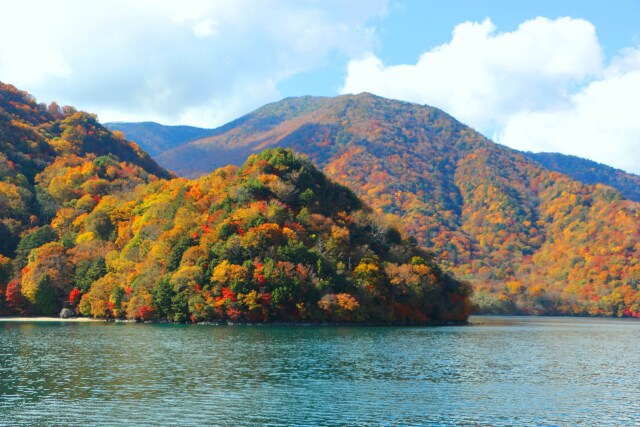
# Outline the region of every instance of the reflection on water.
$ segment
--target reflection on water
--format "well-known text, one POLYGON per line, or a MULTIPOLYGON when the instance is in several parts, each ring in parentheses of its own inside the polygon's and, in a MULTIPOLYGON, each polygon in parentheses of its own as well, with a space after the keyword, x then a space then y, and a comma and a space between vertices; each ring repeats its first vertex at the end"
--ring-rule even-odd
POLYGON ((38 323, 0 323, 0 425, 302 425, 412 425, 457 426, 640 425, 640 322, 631 320, 511 317, 474 317, 470 327, 412 328, 379 327, 304 327, 38 323))

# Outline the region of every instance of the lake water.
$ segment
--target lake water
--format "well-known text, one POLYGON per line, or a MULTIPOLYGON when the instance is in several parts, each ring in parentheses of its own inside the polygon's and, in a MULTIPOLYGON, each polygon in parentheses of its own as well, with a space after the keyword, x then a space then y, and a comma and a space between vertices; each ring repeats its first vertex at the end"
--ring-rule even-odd
POLYGON ((0 425, 14 426, 159 425, 326 425, 543 426, 640 425, 640 324, 639 320, 511 317, 473 317, 479 325, 463 327, 307 327, 171 325, 92 323, 0 323, 0 425))

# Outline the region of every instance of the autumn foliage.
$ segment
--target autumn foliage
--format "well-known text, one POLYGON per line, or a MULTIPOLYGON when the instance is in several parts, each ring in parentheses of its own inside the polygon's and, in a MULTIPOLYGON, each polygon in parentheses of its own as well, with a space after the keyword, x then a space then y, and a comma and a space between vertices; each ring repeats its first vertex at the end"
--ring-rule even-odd
POLYGON ((331 181, 309 161, 286 149, 268 150, 251 156, 242 167, 225 167, 197 180, 172 179, 135 145, 101 127, 94 117, 67 107, 37 105, 27 94, 3 84, 0 91, 2 131, 9 136, 0 156, 1 240, 3 308, 4 313, 55 314, 65 306, 84 316, 184 322, 219 321, 267 322, 273 321, 416 322, 464 321, 470 313, 470 287, 442 271, 431 254, 416 247, 363 203, 350 190, 331 181), (410 284, 394 275, 417 262, 424 271, 414 271, 410 284))
MULTIPOLYGON (((332 179, 351 188, 378 213, 416 239, 417 243, 434 252, 445 269, 474 285, 477 307, 482 312, 626 316, 640 311, 640 204, 632 202, 613 189, 599 184, 587 185, 544 167, 513 150, 496 144, 436 108, 381 98, 367 93, 329 98, 307 97, 286 99, 266 106, 218 130, 209 137, 180 146, 157 156, 161 163, 185 175, 196 176, 222 164, 242 164, 248 152, 270 146, 287 146, 305 154, 332 179)), ((588 183, 609 182, 637 201, 637 177, 614 170, 594 177, 593 166, 585 163, 559 165, 570 174, 588 183)), ((286 194, 287 187, 277 189, 286 194)))
POLYGON ((640 206, 606 185, 589 186, 548 170, 517 153, 497 145, 437 109, 383 99, 370 95, 290 99, 265 107, 195 146, 189 145, 170 153, 177 167, 194 175, 211 170, 212 160, 243 165, 222 167, 197 179, 173 178, 134 143, 100 125, 95 116, 67 107, 38 104, 26 93, 0 82, 0 313, 53 314, 66 306, 85 316, 185 322, 218 321, 267 322, 271 321, 418 322, 464 320, 472 310, 469 282, 475 287, 475 308, 481 312, 637 316, 640 311, 640 206), (291 149, 265 149, 273 144, 285 145, 291 149), (308 154, 308 160, 290 150, 308 154))

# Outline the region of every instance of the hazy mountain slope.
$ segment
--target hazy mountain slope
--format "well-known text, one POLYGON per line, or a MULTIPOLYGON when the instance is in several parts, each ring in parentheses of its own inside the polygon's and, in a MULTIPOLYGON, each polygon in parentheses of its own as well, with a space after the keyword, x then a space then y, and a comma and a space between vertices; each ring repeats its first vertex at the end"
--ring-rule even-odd
POLYGON ((621 192, 623 196, 633 201, 640 202, 640 176, 623 171, 600 163, 574 156, 557 153, 539 153, 525 152, 524 155, 539 163, 548 169, 565 174, 581 182, 589 184, 602 184, 610 186, 621 192))
POLYGON ((160 163, 183 174, 198 175, 228 163, 238 163, 250 153, 272 145, 290 147, 307 155, 331 177, 352 188, 368 203, 381 212, 390 214, 424 245, 438 253, 444 263, 458 275, 473 282, 478 290, 477 299, 491 310, 513 310, 515 304, 528 311, 555 313, 621 313, 630 306, 620 303, 619 293, 637 310, 640 247, 639 204, 624 200, 616 191, 604 187, 584 185, 564 175, 550 171, 516 151, 496 144, 438 109, 363 94, 331 98, 304 97, 287 99, 264 107, 224 126, 217 135, 183 145, 158 156, 160 163))
POLYGON ((189 126, 167 126, 152 122, 125 123, 125 122, 104 123, 105 127, 113 131, 119 131, 124 133, 126 138, 139 144, 143 150, 154 156, 187 142, 213 135, 214 131, 210 129, 205 129, 189 126))

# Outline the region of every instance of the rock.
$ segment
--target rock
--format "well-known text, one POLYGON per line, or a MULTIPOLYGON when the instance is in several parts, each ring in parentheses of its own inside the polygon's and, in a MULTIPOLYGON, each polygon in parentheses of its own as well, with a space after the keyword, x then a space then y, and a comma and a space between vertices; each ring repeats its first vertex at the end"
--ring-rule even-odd
POLYGON ((63 308, 59 314, 60 318, 65 319, 67 319, 71 317, 73 313, 72 312, 71 310, 67 308, 63 308))

